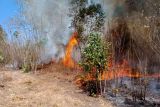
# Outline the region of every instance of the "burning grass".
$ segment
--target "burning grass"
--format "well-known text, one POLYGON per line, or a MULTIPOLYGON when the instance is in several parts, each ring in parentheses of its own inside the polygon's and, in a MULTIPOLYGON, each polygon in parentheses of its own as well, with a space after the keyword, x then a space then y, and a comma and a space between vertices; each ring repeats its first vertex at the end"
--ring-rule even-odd
POLYGON ((95 77, 92 72, 86 74, 82 74, 76 77, 75 82, 77 85, 79 87, 85 91, 89 96, 96 97, 100 95, 100 90, 102 89, 104 93, 101 95, 103 96, 109 100, 113 102, 118 106, 122 105, 124 106, 128 105, 143 106, 141 107, 150 106, 156 106, 160 105, 160 103, 158 99, 160 98, 160 92, 159 88, 157 88, 160 84, 158 81, 159 77, 160 79, 160 74, 145 74, 130 68, 123 65, 119 65, 119 67, 115 70, 110 71, 106 71, 102 74, 101 78, 97 81, 95 77), (102 87, 100 87, 100 82, 101 80, 102 87), (153 100, 148 100, 151 99, 153 100))
MULTIPOLYGON (((130 62, 126 59, 122 59, 117 62, 118 63, 113 63, 116 62, 112 59, 111 58, 107 65, 108 67, 108 69, 103 71, 103 73, 98 75, 98 81, 97 79, 94 74, 95 74, 96 71, 94 70, 91 72, 87 73, 81 72, 80 75, 76 76, 75 80, 74 80, 77 86, 84 90, 86 92, 91 96, 96 96, 100 94, 101 88, 105 94, 109 90, 111 89, 112 94, 116 96, 119 93, 123 93, 125 89, 127 91, 126 95, 130 95, 133 99, 133 101, 141 97, 141 99, 145 99, 147 86, 146 85, 148 84, 143 82, 146 81, 151 81, 151 79, 155 79, 156 80, 160 78, 160 74, 158 73, 154 73, 152 74, 148 72, 150 71, 141 71, 141 66, 134 68, 130 65, 130 62), (126 77, 129 83, 130 80, 130 85, 126 85, 125 82, 126 77), (135 90, 135 86, 136 88, 137 86, 142 90, 135 90), (135 85, 136 80, 139 84, 137 85, 135 85), (102 82, 102 87, 100 87, 100 82, 102 82), (127 89, 127 90, 123 87, 124 85, 127 89), (133 88, 130 87, 133 86, 133 88), (124 78, 124 82, 123 80, 124 78)), ((77 33, 73 33, 66 48, 66 53, 64 58, 63 59, 63 65, 65 65, 65 67, 73 68, 76 66, 78 66, 72 57, 73 49, 78 43, 77 42, 76 37, 77 33)), ((121 47, 124 52, 128 48, 124 49, 123 48, 125 47, 121 47)), ((122 53, 125 54, 125 52, 122 53)))

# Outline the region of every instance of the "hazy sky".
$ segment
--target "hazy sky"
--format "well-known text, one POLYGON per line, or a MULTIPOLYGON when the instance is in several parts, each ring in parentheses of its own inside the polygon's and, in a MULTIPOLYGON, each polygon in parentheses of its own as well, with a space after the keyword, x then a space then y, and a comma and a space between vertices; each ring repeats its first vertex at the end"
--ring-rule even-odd
POLYGON ((0 24, 3 26, 4 23, 8 21, 6 20, 9 20, 9 18, 14 16, 14 14, 15 16, 18 10, 18 6, 16 4, 15 0, 0 0, 0 24))

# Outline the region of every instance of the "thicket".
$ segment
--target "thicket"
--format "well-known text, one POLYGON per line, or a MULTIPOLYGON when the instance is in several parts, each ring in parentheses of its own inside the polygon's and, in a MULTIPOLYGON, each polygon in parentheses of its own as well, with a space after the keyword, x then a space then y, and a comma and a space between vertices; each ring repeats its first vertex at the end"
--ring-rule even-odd
POLYGON ((38 64, 40 63, 42 48, 44 41, 38 37, 39 34, 37 30, 36 32, 36 29, 29 27, 28 26, 22 19, 21 17, 18 17, 16 18, 10 22, 8 22, 8 32, 10 32, 8 36, 1 28, 0 35, 1 39, 0 44, 0 60, 1 64, 7 67, 15 69, 21 69, 25 72, 36 71, 37 67, 38 64))

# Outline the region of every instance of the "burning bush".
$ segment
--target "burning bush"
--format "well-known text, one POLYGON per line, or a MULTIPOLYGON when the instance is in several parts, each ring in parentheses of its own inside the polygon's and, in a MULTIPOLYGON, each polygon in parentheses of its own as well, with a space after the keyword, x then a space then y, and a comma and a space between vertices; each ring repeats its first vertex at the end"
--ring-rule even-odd
MULTIPOLYGON (((98 33, 92 33, 88 36, 88 40, 86 46, 82 51, 82 60, 81 64, 84 70, 85 71, 93 76, 87 81, 91 81, 89 82, 88 82, 86 86, 88 86, 87 90, 90 92, 90 95, 95 94, 97 94, 98 90, 98 81, 100 81, 100 85, 101 93, 102 95, 102 91, 101 76, 103 72, 106 68, 107 66, 107 62, 109 53, 108 51, 109 47, 109 43, 105 43, 102 39, 102 36, 98 33), (91 90, 93 89, 91 88, 96 87, 96 91, 91 90), (92 80, 96 80, 96 82, 91 82, 92 80)), ((87 79, 86 77, 85 79, 87 79)))

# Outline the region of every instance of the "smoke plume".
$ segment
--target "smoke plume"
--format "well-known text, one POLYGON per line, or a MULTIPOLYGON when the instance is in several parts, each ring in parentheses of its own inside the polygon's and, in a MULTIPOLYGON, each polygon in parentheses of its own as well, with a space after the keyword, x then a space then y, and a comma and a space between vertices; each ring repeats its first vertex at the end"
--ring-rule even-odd
MULTIPOLYGON (((38 30, 40 39, 45 40, 44 51, 42 55, 42 60, 49 60, 52 58, 58 58, 63 57, 64 53, 64 48, 68 41, 72 32, 70 28, 69 27, 71 23, 71 20, 72 18, 68 16, 69 12, 70 4, 70 0, 24 0, 26 1, 21 1, 23 5, 23 14, 26 18, 26 19, 33 27, 34 28, 38 30)), ((113 12, 115 4, 117 4, 117 0, 88 0, 88 4, 93 3, 100 3, 102 6, 106 15, 107 19, 110 19, 111 19, 113 12)), ((107 22, 109 20, 105 21, 107 22)))
POLYGON ((70 36, 71 31, 69 28, 71 21, 70 17, 68 16, 69 10, 69 2, 66 0, 25 0, 27 1, 23 1, 23 13, 27 20, 34 28, 38 30, 40 38, 45 41, 44 51, 45 51, 42 56, 42 60, 49 60, 57 55, 59 55, 56 57, 61 57, 63 56, 63 52, 61 51, 65 50, 63 48, 64 46, 67 42, 70 36))

